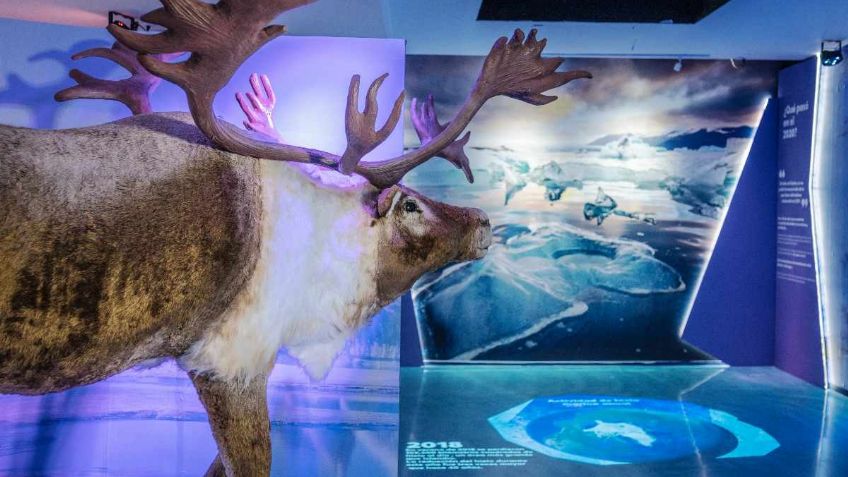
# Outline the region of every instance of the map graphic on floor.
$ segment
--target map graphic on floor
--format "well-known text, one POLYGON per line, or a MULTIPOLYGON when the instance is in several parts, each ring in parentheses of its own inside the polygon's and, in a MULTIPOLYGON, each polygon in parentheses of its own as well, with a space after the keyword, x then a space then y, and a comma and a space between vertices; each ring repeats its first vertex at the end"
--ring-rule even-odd
POLYGON ((765 431, 742 421, 728 413, 686 402, 605 396, 577 395, 565 395, 532 399, 490 418, 489 423, 508 441, 551 457, 592 464, 607 465, 667 461, 696 454, 718 458, 756 457, 766 455, 779 447, 779 443, 765 431))

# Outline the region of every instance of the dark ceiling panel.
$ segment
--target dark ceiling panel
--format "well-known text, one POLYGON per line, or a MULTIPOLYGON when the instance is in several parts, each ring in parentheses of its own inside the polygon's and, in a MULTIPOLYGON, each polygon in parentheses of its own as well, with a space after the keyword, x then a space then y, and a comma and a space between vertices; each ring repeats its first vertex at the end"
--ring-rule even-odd
POLYGON ((687 24, 696 23, 730 0, 527 0, 523 1, 497 0, 482 0, 477 20, 511 21, 548 21, 601 22, 628 23, 652 23, 669 22, 687 24))

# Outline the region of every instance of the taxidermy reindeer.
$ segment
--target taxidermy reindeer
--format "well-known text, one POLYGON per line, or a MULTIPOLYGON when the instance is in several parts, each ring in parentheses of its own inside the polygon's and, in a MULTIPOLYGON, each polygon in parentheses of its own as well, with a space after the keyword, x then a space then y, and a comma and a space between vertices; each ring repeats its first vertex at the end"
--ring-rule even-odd
POLYGON ((347 338, 425 273, 451 262, 482 258, 492 238, 484 212, 435 202, 398 183, 407 172, 435 156, 445 157, 473 180, 460 135, 487 99, 503 94, 539 106, 557 98, 541 94, 576 78, 590 78, 588 72, 555 72, 563 59, 540 57, 546 42, 517 30, 511 39, 499 38, 488 55, 476 83, 457 116, 444 126, 438 122, 432 102, 414 106, 412 116, 423 146, 391 160, 367 163, 359 160, 388 137, 401 116, 403 93, 397 98, 386 124, 375 131, 379 77, 368 89, 364 111, 358 111, 359 76, 351 78, 346 113, 347 148, 342 155, 281 144, 222 121, 212 111, 213 100, 245 58, 285 29, 268 23, 280 14, 310 0, 222 0, 213 5, 197 0, 162 0, 163 6, 141 18, 167 28, 163 33, 147 35, 109 26, 118 43, 111 49, 88 50, 76 56, 105 56, 128 68, 134 76, 112 83, 72 71, 78 85, 58 93, 56 99, 101 98, 121 100, 140 116, 93 127, 48 132, 0 125, 0 393, 40 394, 94 382, 148 360, 174 357, 189 374, 208 413, 219 452, 207 475, 267 476, 271 462, 266 380, 279 347, 286 347, 316 379, 324 375, 347 338), (145 97, 161 78, 177 83, 186 93, 191 113, 151 113, 145 97), (358 178, 344 188, 324 183, 308 170, 318 166, 358 178), (168 54, 190 53, 188 60, 170 64, 168 54))

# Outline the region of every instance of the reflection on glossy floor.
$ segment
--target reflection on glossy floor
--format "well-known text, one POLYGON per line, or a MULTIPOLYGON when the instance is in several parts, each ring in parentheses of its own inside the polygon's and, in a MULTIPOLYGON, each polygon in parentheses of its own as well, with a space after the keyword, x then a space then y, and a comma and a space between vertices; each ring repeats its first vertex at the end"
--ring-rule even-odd
POLYGON ((848 477, 848 397, 824 391, 773 368, 731 368, 711 366, 508 366, 447 366, 401 369, 401 475, 416 476, 618 476, 729 476, 848 477), (449 469, 460 461, 451 457, 422 464, 428 456, 410 448, 431 447, 429 456, 441 456, 439 447, 458 447, 478 453, 495 448, 522 453, 517 464, 501 466, 465 460, 465 470, 449 469), (432 470, 446 462, 448 470, 432 470))
MULTIPOLYGON (((188 378, 171 364, 153 370, 125 373, 96 384, 45 396, 0 395, 0 476, 87 476, 201 476, 215 456, 216 451, 205 413, 188 378)), ((397 369, 334 369, 324 383, 312 385, 296 366, 279 364, 269 380, 269 408, 272 421, 273 475, 299 477, 330 476, 393 476, 397 468, 397 416, 398 408, 397 369)))

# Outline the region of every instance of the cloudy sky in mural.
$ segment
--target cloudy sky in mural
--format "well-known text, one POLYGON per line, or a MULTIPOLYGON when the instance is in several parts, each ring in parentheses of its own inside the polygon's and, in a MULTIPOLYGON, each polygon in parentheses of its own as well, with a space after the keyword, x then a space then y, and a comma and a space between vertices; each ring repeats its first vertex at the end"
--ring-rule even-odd
MULTIPOLYGON (((765 99, 763 92, 769 88, 774 76, 774 63, 748 63, 743 69, 735 70, 728 61, 684 61, 682 72, 673 71, 675 60, 574 59, 566 61, 560 70, 585 69, 595 76, 590 80, 578 80, 554 91, 560 100, 543 107, 536 107, 507 98, 500 97, 490 100, 472 122, 472 145, 546 149, 581 146, 609 135, 631 134, 646 137, 703 128, 710 129, 756 123, 765 99)), ((440 119, 445 122, 453 115, 470 90, 482 63, 482 58, 422 56, 410 56, 407 65, 407 97, 422 96, 434 91, 440 119)), ((409 130, 405 142, 409 146, 417 146, 417 139, 409 130)))

